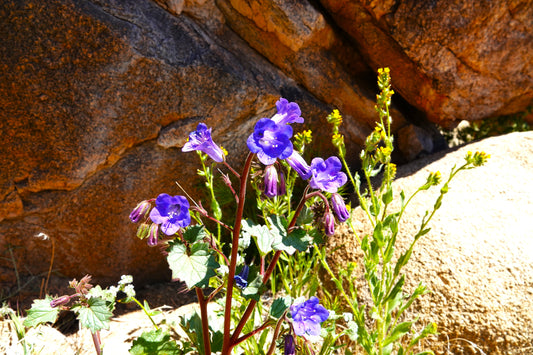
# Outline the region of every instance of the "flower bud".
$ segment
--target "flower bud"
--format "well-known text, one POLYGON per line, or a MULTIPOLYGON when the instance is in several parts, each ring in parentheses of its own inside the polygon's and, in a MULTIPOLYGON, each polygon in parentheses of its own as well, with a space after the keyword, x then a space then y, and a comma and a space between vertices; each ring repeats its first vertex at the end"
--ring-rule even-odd
POLYGON ((65 295, 58 298, 54 299, 50 302, 50 307, 54 308, 65 305, 69 303, 71 297, 67 295, 65 295))
POLYGON ((296 353, 296 349, 293 335, 291 334, 289 334, 284 337, 284 355, 295 355, 296 353))
POLYGON ((238 287, 242 289, 246 288, 248 285, 249 266, 245 264, 242 269, 240 273, 234 277, 235 282, 238 287))
POLYGON ((324 217, 324 223, 325 233, 327 236, 331 236, 334 235, 335 229, 335 219, 332 213, 328 211, 324 217))
POLYGON ((342 197, 337 193, 333 193, 331 197, 331 201, 332 207, 335 213, 335 214, 340 222, 344 222, 348 219, 350 215, 347 209, 344 201, 342 197))
POLYGON ((158 242, 159 225, 154 223, 152 223, 149 230, 147 244, 151 247, 157 246, 158 242))
POLYGON ((137 205, 130 214, 129 218, 133 223, 137 223, 141 221, 142 219, 147 217, 147 215, 151 208, 152 207, 150 202, 146 200, 144 200, 137 205))
POLYGON ((150 224, 146 223, 141 223, 138 228, 136 236, 140 239, 144 239, 148 236, 150 229, 150 224))
POLYGON ((264 185, 264 192, 266 196, 271 198, 277 196, 282 195, 286 193, 285 180, 282 172, 279 173, 274 165, 269 165, 265 168, 264 185))
POLYGON ((295 151, 293 151, 291 155, 287 158, 286 157, 286 161, 291 167, 293 169, 299 174, 302 179, 307 180, 311 175, 311 169, 302 156, 301 156, 295 151))

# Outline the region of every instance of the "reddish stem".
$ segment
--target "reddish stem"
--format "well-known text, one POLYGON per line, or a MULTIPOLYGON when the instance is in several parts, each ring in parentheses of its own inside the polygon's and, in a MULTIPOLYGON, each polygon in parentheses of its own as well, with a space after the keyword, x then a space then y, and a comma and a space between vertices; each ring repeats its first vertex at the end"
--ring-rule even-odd
POLYGON ((233 230, 231 254, 230 261, 228 278, 224 318, 223 346, 222 351, 222 355, 230 355, 231 350, 235 345, 231 340, 230 332, 231 324, 231 307, 234 281, 238 252, 238 246, 244 207, 244 206, 248 177, 252 161, 255 154, 249 153, 244 166, 242 175, 240 177, 240 185, 238 205, 233 230))
POLYGON ((202 331, 203 339, 205 354, 210 355, 211 353, 211 346, 210 341, 209 330, 207 310, 207 301, 203 293, 202 289, 196 287, 196 292, 200 308, 202 324, 202 331))

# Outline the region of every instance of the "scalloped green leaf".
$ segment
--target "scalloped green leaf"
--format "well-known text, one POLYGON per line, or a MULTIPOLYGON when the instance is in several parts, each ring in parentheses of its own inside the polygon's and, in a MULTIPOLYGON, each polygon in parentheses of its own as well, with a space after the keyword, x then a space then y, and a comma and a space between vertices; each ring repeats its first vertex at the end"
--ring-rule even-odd
POLYGON ((253 281, 251 281, 248 285, 242 292, 242 296, 247 299, 252 299, 256 301, 259 301, 261 295, 267 287, 263 284, 263 277, 259 274, 258 274, 253 281))
POLYGON ((191 289, 194 287, 207 287, 209 284, 209 279, 216 275, 215 270, 220 266, 213 256, 208 244, 204 243, 194 243, 188 252, 185 245, 177 242, 171 243, 168 249, 168 253, 167 260, 171 270, 173 279, 179 279, 186 283, 187 288, 191 289))
POLYGON ((40 299, 34 300, 31 309, 27 311, 27 316, 23 323, 27 327, 34 327, 40 324, 45 323, 54 323, 57 319, 60 309, 51 307, 50 302, 54 299, 47 295, 45 299, 40 299))
POLYGON ((292 302, 292 298, 289 296, 285 296, 287 297, 281 297, 274 300, 270 309, 270 315, 275 318, 278 319, 282 316, 284 312, 288 309, 292 302))
POLYGON ((73 311, 78 314, 77 318, 82 326, 91 330, 92 333, 102 329, 109 329, 109 321, 113 314, 110 308, 110 304, 101 298, 94 297, 87 300, 87 306, 79 305, 72 308, 72 312, 73 311))
POLYGON ((274 240, 272 235, 268 227, 264 225, 255 224, 255 223, 249 220, 244 220, 241 227, 243 239, 251 237, 255 240, 258 249, 261 255, 263 256, 269 253, 272 249, 272 245, 274 240))
POLYGON ((184 230, 183 237, 187 242, 192 243, 202 240, 208 236, 206 232, 204 227, 201 225, 193 225, 184 230))

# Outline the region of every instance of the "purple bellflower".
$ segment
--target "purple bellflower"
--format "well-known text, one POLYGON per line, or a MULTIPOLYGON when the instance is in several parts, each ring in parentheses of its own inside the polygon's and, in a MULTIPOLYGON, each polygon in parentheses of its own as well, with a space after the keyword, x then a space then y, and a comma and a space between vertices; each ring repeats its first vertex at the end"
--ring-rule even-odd
POLYGON ((314 158, 311 163, 311 174, 310 186, 315 189, 319 189, 323 191, 333 193, 337 192, 338 188, 345 184, 347 181, 347 177, 345 173, 341 171, 342 167, 342 164, 338 157, 333 156, 324 161, 322 158, 314 158))
POLYGON ((159 225, 155 223, 152 223, 149 228, 148 234, 147 245, 151 247, 153 247, 157 246, 158 242, 159 229, 159 225))
POLYGON ((252 153, 256 153, 259 160, 265 165, 271 165, 278 159, 284 159, 289 157, 293 151, 293 146, 291 140, 294 131, 290 125, 292 123, 303 123, 304 119, 300 116, 301 112, 299 107, 296 103, 290 102, 282 97, 276 104, 278 112, 271 118, 263 118, 258 121, 255 126, 254 131, 247 140, 248 147, 252 153))
POLYGON ((183 152, 186 152, 195 150, 199 150, 210 156, 214 161, 219 162, 223 162, 225 157, 224 153, 220 147, 213 142, 211 135, 211 128, 209 128, 203 123, 199 123, 196 131, 189 133, 189 139, 182 149, 183 152))
POLYGON ((296 345, 294 341, 294 338, 292 334, 289 334, 284 337, 284 355, 295 355, 296 353, 296 345))
POLYGON ((321 323, 325 321, 329 316, 329 311, 321 305, 319 303, 319 299, 313 295, 310 299, 302 303, 294 304, 290 307, 290 311, 295 334, 299 336, 309 335, 314 336, 320 335, 321 329, 321 323))
POLYGON ((151 207, 152 207, 150 202, 146 200, 144 200, 137 205, 130 214, 129 216, 130 220, 134 223, 138 223, 139 222, 144 218, 146 218, 151 207))
POLYGON ((333 193, 331 196, 331 204, 334 212, 340 222, 344 222, 348 219, 350 215, 346 207, 344 200, 341 195, 337 193, 333 193))
POLYGON ((287 158, 286 157, 286 161, 291 167, 293 169, 298 173, 303 180, 307 180, 311 175, 311 171, 310 167, 306 162, 304 159, 297 151, 293 150, 292 154, 287 158))
POLYGON ((158 196, 155 202, 155 206, 150 213, 150 219, 156 224, 161 225, 161 231, 167 235, 173 235, 181 228, 189 225, 191 221, 189 210, 189 202, 184 196, 171 196, 165 193, 158 196))
POLYGON ((327 212, 324 217, 324 225, 325 233, 327 236, 331 236, 334 235, 335 231, 335 219, 332 213, 331 212, 327 212))
POLYGON ((256 124, 253 132, 249 137, 247 141, 248 147, 252 153, 256 153, 259 160, 265 165, 270 165, 275 163, 277 158, 284 159, 290 156, 293 151, 293 146, 290 140, 293 133, 292 127, 286 124, 279 124, 268 118, 261 118, 256 124))
POLYGON ((276 196, 283 195, 286 193, 285 179, 282 171, 278 172, 275 165, 269 165, 265 168, 264 185, 264 192, 267 197, 271 198, 276 196))
POLYGON ((245 289, 248 285, 249 266, 245 264, 239 274, 235 275, 234 279, 237 286, 242 289, 245 289))
POLYGON ((279 98, 281 99, 276 102, 276 108, 277 106, 278 113, 273 116, 272 119, 275 122, 280 124, 303 123, 304 119, 299 115, 301 115, 301 111, 297 103, 291 102, 283 98, 279 98))

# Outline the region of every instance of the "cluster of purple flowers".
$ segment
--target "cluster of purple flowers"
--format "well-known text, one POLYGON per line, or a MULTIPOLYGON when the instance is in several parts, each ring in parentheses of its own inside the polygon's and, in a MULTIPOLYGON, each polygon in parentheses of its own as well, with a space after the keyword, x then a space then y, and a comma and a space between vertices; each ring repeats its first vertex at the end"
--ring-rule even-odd
POLYGON ((173 196, 163 193, 158 196, 155 200, 155 207, 152 208, 152 201, 146 200, 139 203, 130 214, 130 220, 136 224, 149 217, 152 223, 147 230, 148 246, 156 246, 158 243, 159 231, 169 236, 174 235, 180 228, 184 228, 190 224, 191 220, 189 209, 189 201, 183 196, 173 196))
MULTIPOLYGON (((338 157, 333 156, 325 160, 321 158, 314 158, 309 166, 301 155, 293 149, 291 141, 293 131, 290 123, 303 123, 299 106, 293 102, 289 102, 282 97, 276 104, 278 112, 271 118, 263 118, 258 121, 252 134, 248 137, 247 144, 251 152, 257 154, 258 159, 266 166, 264 183, 266 196, 271 197, 285 194, 283 174, 277 172, 275 165, 277 159, 284 159, 304 180, 308 180, 311 188, 325 192, 331 193, 331 206, 339 221, 344 222, 349 216, 344 200, 336 191, 347 182, 347 175, 342 171, 342 164, 338 157)), ((334 218, 328 207, 324 220, 326 234, 331 236, 334 232, 334 218)))

